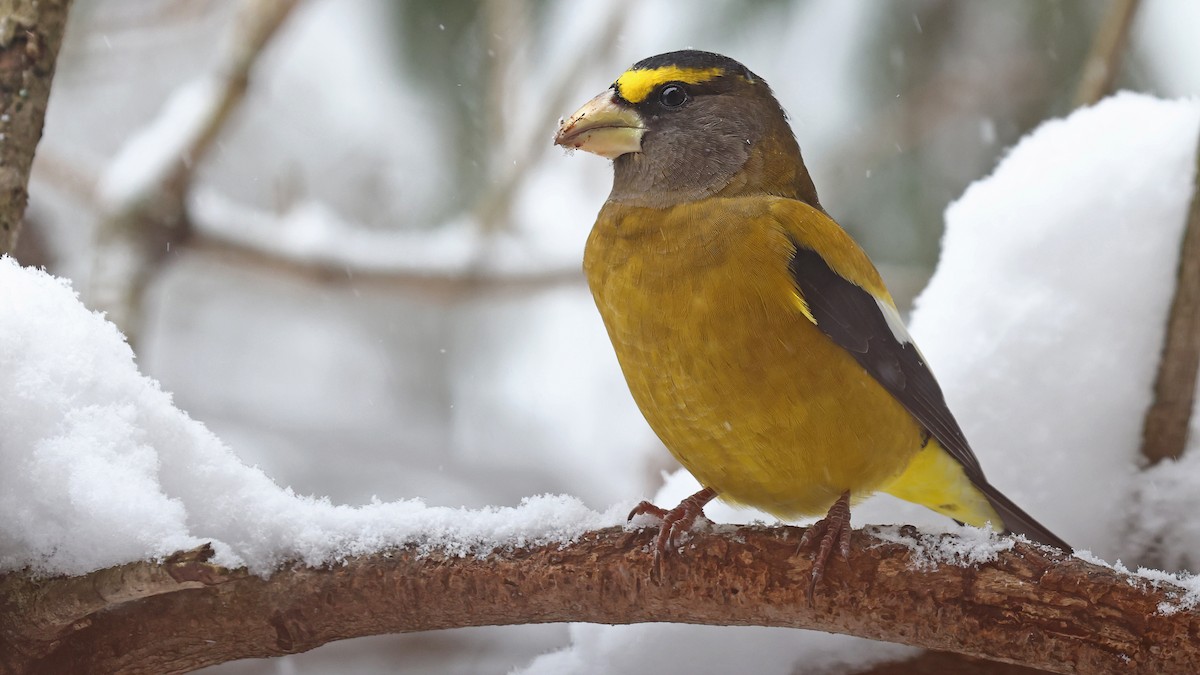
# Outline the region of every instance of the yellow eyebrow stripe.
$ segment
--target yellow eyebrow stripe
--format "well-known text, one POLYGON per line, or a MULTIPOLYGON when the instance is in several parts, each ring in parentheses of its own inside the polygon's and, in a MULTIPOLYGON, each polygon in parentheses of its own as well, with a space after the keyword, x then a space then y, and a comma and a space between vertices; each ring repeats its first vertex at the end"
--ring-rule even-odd
POLYGON ((676 66, 666 66, 658 68, 626 71, 615 83, 619 94, 626 100, 635 104, 642 102, 657 86, 666 82, 675 81, 691 84, 697 84, 711 80, 724 75, 724 70, 718 67, 704 68, 683 68, 676 66))

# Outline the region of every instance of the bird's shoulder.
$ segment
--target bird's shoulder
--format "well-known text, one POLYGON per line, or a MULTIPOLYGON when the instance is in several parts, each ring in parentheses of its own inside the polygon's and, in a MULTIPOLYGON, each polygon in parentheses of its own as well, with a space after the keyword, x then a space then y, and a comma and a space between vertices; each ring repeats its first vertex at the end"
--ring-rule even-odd
POLYGON ((774 198, 764 204, 770 214, 771 221, 785 232, 797 250, 809 252, 819 257, 829 269, 845 280, 865 290, 868 294, 894 308, 895 304, 878 271, 866 253, 842 227, 827 213, 806 203, 794 199, 774 198))
POLYGON ((878 272, 866 254, 850 236, 824 211, 799 200, 768 195, 714 197, 675 204, 665 208, 654 208, 610 201, 601 209, 585 250, 585 269, 619 264, 631 256, 653 255, 659 265, 668 264, 661 256, 681 253, 699 263, 729 256, 753 256, 760 264, 786 271, 796 249, 810 251, 821 257, 835 273, 894 308, 894 303, 878 272))

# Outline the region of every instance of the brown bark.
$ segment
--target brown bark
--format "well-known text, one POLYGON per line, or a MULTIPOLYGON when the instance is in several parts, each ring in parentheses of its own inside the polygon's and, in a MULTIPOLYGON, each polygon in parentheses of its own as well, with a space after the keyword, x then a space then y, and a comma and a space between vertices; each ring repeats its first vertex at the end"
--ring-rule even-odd
POLYGON ((1171 307, 1154 390, 1154 400, 1146 414, 1143 429, 1142 453, 1153 464, 1165 459, 1175 459, 1181 456, 1187 443, 1200 361, 1200 139, 1198 139, 1193 193, 1180 252, 1177 283, 1171 307))
POLYGON ((661 621, 721 625, 785 626, 851 634, 1069 673, 1192 673, 1200 659, 1200 611, 1182 608, 1172 613, 1159 612, 1160 602, 1178 602, 1183 592, 1019 542, 992 562, 968 568, 945 563, 931 570, 918 567, 910 549, 857 530, 849 560, 832 562, 811 607, 805 594, 811 555, 797 551, 801 528, 725 527, 716 532, 696 533, 666 566, 666 583, 650 582, 652 529, 628 532, 616 527, 586 534, 577 543, 496 552, 480 557, 457 558, 405 549, 354 559, 333 568, 289 568, 267 580, 206 564, 204 549, 161 563, 135 563, 81 577, 38 581, 19 573, 0 578, 0 673, 80 672, 170 673, 235 659, 301 652, 333 640, 365 635, 433 630, 452 627, 577 621, 616 624, 661 621))
POLYGON ((57 57, 62 41, 70 0, 4 0, 0 5, 0 254, 12 253, 15 248, 28 198, 27 188, 34 153, 42 134, 46 108, 57 57))

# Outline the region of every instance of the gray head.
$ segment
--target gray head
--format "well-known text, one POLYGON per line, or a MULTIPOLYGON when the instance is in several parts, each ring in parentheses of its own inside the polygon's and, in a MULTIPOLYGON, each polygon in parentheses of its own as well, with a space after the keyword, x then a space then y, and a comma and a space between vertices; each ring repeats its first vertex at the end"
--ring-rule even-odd
POLYGON ((615 83, 564 122, 556 138, 557 144, 587 150, 614 160, 614 186, 609 200, 643 206, 664 207, 713 195, 770 194, 800 199, 819 207, 817 197, 785 115, 766 82, 737 61, 713 53, 690 50, 659 55, 640 61, 619 77, 615 83))

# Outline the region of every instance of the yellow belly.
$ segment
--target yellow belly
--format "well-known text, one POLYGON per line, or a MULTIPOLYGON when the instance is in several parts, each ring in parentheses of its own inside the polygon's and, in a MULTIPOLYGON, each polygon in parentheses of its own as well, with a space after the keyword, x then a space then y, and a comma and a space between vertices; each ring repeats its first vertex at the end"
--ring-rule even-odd
POLYGON ((784 518, 823 514, 845 490, 859 500, 895 480, 922 446, 922 431, 912 417, 846 352, 826 337, 796 306, 787 264, 791 244, 782 232, 738 218, 714 222, 682 207, 650 213, 606 207, 588 242, 585 265, 591 287, 635 401, 666 447, 700 482, 731 502, 752 506, 784 518))

